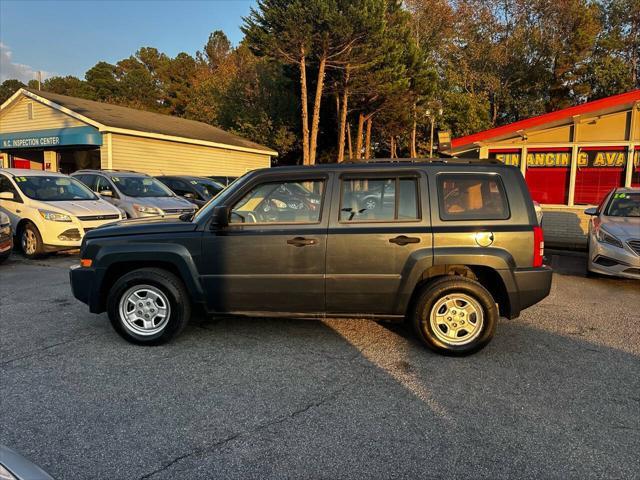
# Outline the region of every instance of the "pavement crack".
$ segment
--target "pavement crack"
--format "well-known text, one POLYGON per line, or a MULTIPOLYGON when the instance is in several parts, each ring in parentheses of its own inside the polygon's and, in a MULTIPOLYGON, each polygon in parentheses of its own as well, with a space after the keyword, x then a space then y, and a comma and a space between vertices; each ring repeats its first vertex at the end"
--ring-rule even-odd
POLYGON ((261 423, 250 429, 236 433, 214 443, 207 447, 199 448, 190 451, 174 458, 160 467, 138 478, 138 480, 147 480, 162 472, 167 470, 183 460, 196 455, 212 453, 222 448, 227 444, 242 437, 250 437, 255 434, 272 426, 284 423, 296 417, 336 399, 348 388, 349 384, 344 384, 324 397, 317 401, 308 403, 304 406, 271 420, 261 423))
POLYGON ((0 361, 0 367, 5 366, 17 361, 37 356, 44 352, 45 352, 59 346, 76 342, 96 335, 98 333, 94 333, 79 337, 44 346, 29 353, 18 357, 11 358, 7 360, 0 361))

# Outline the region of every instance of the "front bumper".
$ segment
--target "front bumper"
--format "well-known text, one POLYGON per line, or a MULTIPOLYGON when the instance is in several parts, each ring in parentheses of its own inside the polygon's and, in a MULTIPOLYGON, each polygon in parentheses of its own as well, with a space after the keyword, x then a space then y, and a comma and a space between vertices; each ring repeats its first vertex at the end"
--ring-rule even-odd
POLYGON ((87 268, 76 265, 71 267, 69 272, 71 289, 74 297, 80 301, 88 305, 91 313, 100 313, 104 310, 101 304, 100 293, 98 288, 100 272, 92 268, 87 268))
POLYGON ((75 218, 70 222, 61 222, 43 221, 42 229, 38 226, 44 243, 49 249, 68 248, 76 248, 80 247, 82 239, 87 232, 98 227, 121 220, 119 219, 112 219, 104 221, 81 221, 75 218))
POLYGON ((598 242, 592 235, 590 242, 588 265, 588 271, 601 274, 634 279, 640 279, 640 256, 634 252, 626 245, 622 248, 617 247, 609 244, 598 242))
POLYGON ((0 235, 0 256, 4 256, 9 255, 13 248, 13 236, 11 233, 8 235, 0 235))

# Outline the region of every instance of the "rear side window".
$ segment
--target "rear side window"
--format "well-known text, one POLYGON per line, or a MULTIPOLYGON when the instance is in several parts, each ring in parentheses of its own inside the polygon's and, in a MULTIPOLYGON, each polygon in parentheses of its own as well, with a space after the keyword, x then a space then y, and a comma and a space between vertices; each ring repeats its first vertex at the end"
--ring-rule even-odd
POLYGON ((417 178, 400 178, 396 177, 386 178, 374 178, 358 177, 354 178, 343 179, 341 184, 340 222, 390 222, 413 221, 419 219, 417 178))
POLYGON ((510 212, 503 184, 499 176, 483 174, 442 174, 437 177, 438 194, 440 218, 444 220, 504 220, 510 218, 510 212))

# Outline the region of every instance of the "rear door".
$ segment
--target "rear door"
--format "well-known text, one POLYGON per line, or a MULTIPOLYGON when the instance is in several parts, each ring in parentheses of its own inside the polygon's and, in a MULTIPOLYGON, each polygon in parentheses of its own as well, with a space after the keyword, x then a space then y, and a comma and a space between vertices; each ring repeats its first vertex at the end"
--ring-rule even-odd
POLYGON ((367 172, 342 173, 336 180, 333 196, 333 204, 339 206, 332 211, 327 246, 327 268, 326 281, 327 311, 331 314, 349 313, 398 314, 399 295, 417 253, 423 259, 425 252, 428 257, 427 264, 431 264, 432 241, 426 179, 424 172, 405 170, 389 170, 380 175, 367 172))
POLYGON ((201 272, 210 309, 219 312, 243 313, 258 312, 304 313, 323 313, 325 308, 324 284, 327 226, 329 215, 328 200, 330 173, 305 173, 298 177, 271 175, 260 176, 241 189, 227 204, 232 209, 228 226, 205 231, 203 239, 203 266, 201 272), (301 189, 307 193, 303 195, 296 193, 301 189))

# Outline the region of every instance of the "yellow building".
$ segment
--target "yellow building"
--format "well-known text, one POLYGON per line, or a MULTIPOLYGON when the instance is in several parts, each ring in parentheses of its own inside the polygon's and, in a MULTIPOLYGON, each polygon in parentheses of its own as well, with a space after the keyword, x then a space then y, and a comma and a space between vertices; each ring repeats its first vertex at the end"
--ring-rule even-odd
POLYGON ((0 107, 0 167, 30 168, 68 173, 85 168, 133 170, 153 175, 239 176, 250 170, 271 166, 271 158, 278 154, 271 149, 207 124, 181 118, 46 92, 23 88, 18 91, 0 107))

